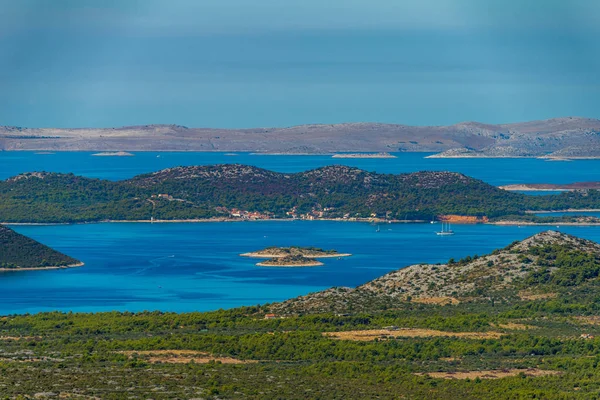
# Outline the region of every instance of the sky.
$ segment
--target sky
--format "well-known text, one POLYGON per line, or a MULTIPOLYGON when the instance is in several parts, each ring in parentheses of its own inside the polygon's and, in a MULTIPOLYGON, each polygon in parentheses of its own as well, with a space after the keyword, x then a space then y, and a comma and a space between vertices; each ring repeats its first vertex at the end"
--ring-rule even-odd
POLYGON ((600 0, 173 0, 0 0, 0 125, 35 127, 105 127, 159 123, 201 127, 240 128, 365 121, 417 125, 445 125, 472 120, 490 123, 512 122, 567 116, 600 117, 600 0))

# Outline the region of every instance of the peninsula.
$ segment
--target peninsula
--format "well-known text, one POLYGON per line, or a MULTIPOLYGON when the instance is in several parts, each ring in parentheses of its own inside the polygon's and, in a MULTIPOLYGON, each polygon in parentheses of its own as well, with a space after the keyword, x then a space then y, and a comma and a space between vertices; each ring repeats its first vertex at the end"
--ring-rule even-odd
POLYGON ((0 271, 13 271, 51 269, 64 268, 81 266, 84 264, 71 257, 67 256, 17 232, 7 227, 0 225, 0 271))
POLYGON ((462 122, 446 126, 410 126, 406 125, 364 122, 331 124, 311 124, 287 127, 233 129, 211 128, 194 128, 178 125, 144 125, 107 128, 32 128, 13 126, 0 126, 0 150, 11 151, 21 150, 36 151, 98 151, 105 152, 128 151, 172 151, 249 152, 268 154, 312 154, 374 152, 426 152, 439 153, 436 157, 535 157, 566 158, 600 158, 600 120, 580 117, 564 117, 545 120, 513 123, 493 124, 478 122, 462 122))

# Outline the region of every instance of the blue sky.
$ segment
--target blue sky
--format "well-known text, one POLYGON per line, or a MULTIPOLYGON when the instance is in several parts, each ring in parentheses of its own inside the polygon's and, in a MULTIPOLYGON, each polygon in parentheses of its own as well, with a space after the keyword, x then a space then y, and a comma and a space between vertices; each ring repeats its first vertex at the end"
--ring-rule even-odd
POLYGON ((427 125, 450 124, 462 121, 506 122, 574 115, 600 118, 600 2, 589 0, 393 0, 250 0, 101 0, 0 0, 0 125, 47 127, 115 126, 156 123, 173 123, 199 127, 244 127, 367 121, 427 125))

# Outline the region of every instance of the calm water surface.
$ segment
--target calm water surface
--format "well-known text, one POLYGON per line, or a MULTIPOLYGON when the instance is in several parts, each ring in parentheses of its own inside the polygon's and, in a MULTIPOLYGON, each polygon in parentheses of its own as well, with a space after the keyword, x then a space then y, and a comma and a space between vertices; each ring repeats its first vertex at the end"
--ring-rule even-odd
MULTIPOLYGON (((433 233, 440 226, 429 224, 383 224, 376 233, 376 226, 366 223, 319 221, 291 222, 177 223, 150 224, 130 223, 33 226, 13 226, 16 230, 84 261, 85 267, 61 270, 31 271, 0 273, 0 291, 4 300, 0 303, 0 314, 35 312, 47 310, 99 311, 108 310, 158 310, 181 311, 209 310, 277 301, 333 286, 355 286, 393 270, 419 262, 442 262, 467 255, 482 254, 546 229, 542 227, 529 227, 478 225, 455 225, 455 236, 441 237, 433 233), (255 260, 239 257, 240 253, 272 246, 309 245, 353 253, 352 257, 341 259, 325 259, 325 266, 312 268, 264 268, 254 266, 255 260)), ((600 227, 561 227, 562 231, 600 242, 600 227)))

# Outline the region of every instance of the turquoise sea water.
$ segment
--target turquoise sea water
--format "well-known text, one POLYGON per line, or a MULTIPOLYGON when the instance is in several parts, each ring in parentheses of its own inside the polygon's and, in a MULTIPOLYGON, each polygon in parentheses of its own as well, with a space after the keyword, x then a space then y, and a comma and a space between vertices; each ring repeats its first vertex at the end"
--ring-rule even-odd
MULTIPOLYGON (((12 226, 18 231, 85 262, 85 267, 61 270, 6 272, 0 274, 0 315, 53 310, 73 311, 144 310, 184 311, 207 310, 278 301, 334 286, 355 286, 399 268, 419 262, 443 262, 468 255, 482 254, 544 230, 548 227, 475 225, 455 225, 455 236, 441 237, 434 234, 440 225, 424 224, 383 224, 376 233, 376 226, 366 223, 321 221, 265 222, 225 223, 166 223, 160 224, 120 223, 34 226, 12 226), (352 257, 341 259, 327 259, 324 266, 312 268, 264 268, 254 266, 256 260, 239 257, 241 253, 273 245, 277 246, 298 245, 315 246, 353 253, 352 257)), ((26 152, 0 152, 0 180, 27 171, 46 171, 69 172, 97 178, 121 179, 171 166, 237 162, 282 171, 300 171, 331 164, 345 164, 379 172, 394 173, 422 170, 449 170, 461 172, 497 185, 512 183, 552 183, 598 180, 600 161, 593 160, 553 163, 532 159, 425 159, 423 153, 400 153, 396 159, 333 159, 328 156, 260 156, 245 154, 230 156, 220 153, 138 153, 133 157, 94 157, 89 153, 62 153, 43 155, 26 152)), ((565 227, 560 230, 600 242, 600 227, 565 227)))
MULTIPOLYGON (((455 225, 455 236, 441 237, 434 234, 438 224, 383 224, 376 233, 376 226, 366 223, 320 221, 272 222, 197 223, 119 223, 43 226, 13 226, 16 230, 84 261, 85 267, 61 270, 8 272, 0 273, 0 314, 34 312, 48 310, 96 311, 111 310, 159 310, 180 311, 209 310, 277 301, 333 286, 355 286, 393 270, 419 262, 443 262, 452 257, 457 259, 467 255, 483 254, 548 228, 482 225, 455 225), (255 260, 241 257, 237 254, 273 245, 310 245, 353 253, 352 257, 341 259, 325 259, 325 266, 310 268, 267 268, 254 266, 255 260)), ((600 229, 596 227, 560 227, 562 231, 600 242, 600 229)))

